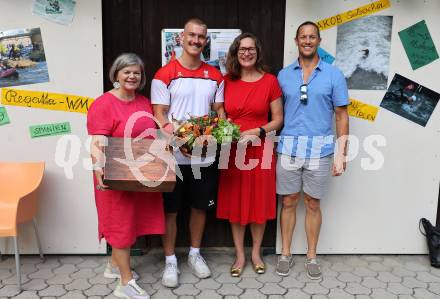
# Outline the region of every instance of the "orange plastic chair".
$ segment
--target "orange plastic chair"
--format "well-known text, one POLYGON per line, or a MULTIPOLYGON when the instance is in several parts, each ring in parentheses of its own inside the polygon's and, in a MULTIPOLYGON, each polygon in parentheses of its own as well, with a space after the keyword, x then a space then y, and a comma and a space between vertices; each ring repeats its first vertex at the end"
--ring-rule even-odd
POLYGON ((21 283, 20 260, 17 233, 17 225, 32 220, 35 231, 40 257, 44 258, 42 253, 40 240, 38 234, 37 224, 35 218, 37 210, 37 190, 42 180, 45 166, 45 162, 0 162, 0 237, 13 237, 14 243, 17 283, 19 289, 21 290, 21 283))

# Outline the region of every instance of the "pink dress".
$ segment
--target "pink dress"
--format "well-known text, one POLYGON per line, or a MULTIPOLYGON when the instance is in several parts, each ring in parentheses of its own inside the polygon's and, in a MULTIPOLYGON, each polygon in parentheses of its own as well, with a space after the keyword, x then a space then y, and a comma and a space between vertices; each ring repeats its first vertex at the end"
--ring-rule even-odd
MULTIPOLYGON (((271 219, 276 219, 275 160, 273 142, 268 142, 265 148, 265 139, 263 139, 260 146, 248 146, 245 155, 245 164, 249 164, 249 160, 258 160, 256 167, 249 170, 241 170, 236 164, 237 145, 232 146, 227 169, 221 169, 220 173, 218 193, 217 218, 227 219, 232 223, 237 223, 244 225, 251 223, 262 224, 271 219)), ((254 82, 247 82, 240 80, 233 81, 226 75, 225 80, 225 109, 229 118, 240 127, 241 132, 251 129, 260 127, 268 123, 271 102, 281 97, 282 92, 275 76, 265 73, 262 78, 254 82)))
MULTIPOLYGON (((109 244, 116 248, 126 248, 131 246, 136 240, 138 236, 150 234, 163 234, 165 230, 162 193, 151 193, 111 190, 101 191, 94 188, 98 219, 99 240, 104 237, 109 244)), ((87 120, 88 135, 104 135, 110 137, 124 137, 124 130, 128 119, 134 113, 140 111, 145 111, 152 114, 152 107, 149 99, 141 95, 137 95, 133 101, 129 102, 123 102, 109 92, 107 92, 95 100, 88 111, 87 120)), ((125 136, 134 138, 138 136, 144 131, 149 128, 156 128, 155 122, 151 119, 146 117, 142 117, 135 122, 131 136, 125 136)), ((96 187, 96 181, 94 176, 94 184, 96 187)))

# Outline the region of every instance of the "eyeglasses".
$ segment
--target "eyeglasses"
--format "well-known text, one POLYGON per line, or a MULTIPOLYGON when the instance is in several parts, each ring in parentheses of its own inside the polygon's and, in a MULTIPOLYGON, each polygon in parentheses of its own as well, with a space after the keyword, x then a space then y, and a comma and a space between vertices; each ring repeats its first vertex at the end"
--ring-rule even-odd
POLYGON ((256 47, 252 47, 246 48, 247 47, 242 47, 238 49, 238 54, 243 55, 248 51, 250 55, 251 54, 252 55, 257 53, 257 51, 256 47))
POLYGON ((300 102, 303 104, 307 104, 308 98, 308 93, 307 95, 308 89, 308 85, 306 84, 302 84, 300 87, 300 102))

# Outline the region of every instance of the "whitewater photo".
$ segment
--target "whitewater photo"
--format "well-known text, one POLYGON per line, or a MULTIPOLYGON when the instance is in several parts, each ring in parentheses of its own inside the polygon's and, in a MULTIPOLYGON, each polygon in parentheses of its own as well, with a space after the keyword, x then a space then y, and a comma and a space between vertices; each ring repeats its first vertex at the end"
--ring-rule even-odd
POLYGON ((30 29, 20 29, 4 31, 0 31, 0 88, 5 87, 47 82, 49 81, 49 77, 43 43, 40 28, 32 28, 30 29))
POLYGON ((398 74, 396 74, 393 79, 380 105, 382 107, 422 126, 426 126, 427 123, 440 98, 440 94, 413 81, 398 74))
POLYGON ((368 16, 337 26, 337 41, 335 65, 341 69, 346 78, 349 89, 376 90, 385 90, 387 87, 387 83, 389 67, 390 51, 392 26, 393 16, 368 16))
POLYGON ((76 1, 72 0, 34 0, 32 13, 50 21, 65 25, 70 24, 74 16, 74 12, 76 4, 76 1))

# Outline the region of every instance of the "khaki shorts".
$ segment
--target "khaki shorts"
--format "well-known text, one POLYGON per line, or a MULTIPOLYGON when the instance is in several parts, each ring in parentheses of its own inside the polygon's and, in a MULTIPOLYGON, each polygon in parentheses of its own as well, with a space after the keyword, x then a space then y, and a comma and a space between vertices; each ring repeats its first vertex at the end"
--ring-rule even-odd
POLYGON ((297 193, 302 190, 312 198, 321 199, 327 194, 331 174, 331 170, 333 159, 333 154, 325 157, 308 159, 293 157, 282 154, 278 154, 276 170, 276 186, 277 194, 286 195, 297 193))

